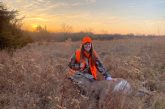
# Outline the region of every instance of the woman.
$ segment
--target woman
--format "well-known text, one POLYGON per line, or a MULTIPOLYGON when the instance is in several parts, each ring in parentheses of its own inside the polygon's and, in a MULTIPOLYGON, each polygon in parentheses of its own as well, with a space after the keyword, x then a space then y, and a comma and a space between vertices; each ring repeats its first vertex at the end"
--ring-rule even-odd
POLYGON ((99 59, 96 53, 96 52, 93 47, 92 43, 92 39, 90 37, 86 36, 82 39, 82 44, 80 49, 76 50, 75 54, 72 55, 69 65, 70 68, 77 71, 81 74, 85 76, 87 78, 91 80, 97 80, 97 70, 104 76, 106 80, 112 80, 111 76, 108 73, 99 59))

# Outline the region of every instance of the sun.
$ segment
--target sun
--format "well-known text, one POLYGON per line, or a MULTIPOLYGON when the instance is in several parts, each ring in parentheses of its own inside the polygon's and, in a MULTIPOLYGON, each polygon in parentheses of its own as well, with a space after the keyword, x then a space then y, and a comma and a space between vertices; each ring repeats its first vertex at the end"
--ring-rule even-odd
POLYGON ((31 24, 32 30, 35 30, 38 26, 38 24, 31 24))

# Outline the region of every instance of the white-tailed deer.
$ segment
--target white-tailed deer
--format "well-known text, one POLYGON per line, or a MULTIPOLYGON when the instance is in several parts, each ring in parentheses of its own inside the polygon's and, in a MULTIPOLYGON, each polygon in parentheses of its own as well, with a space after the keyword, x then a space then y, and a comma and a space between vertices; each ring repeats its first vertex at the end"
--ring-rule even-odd
POLYGON ((99 109, 103 109, 102 104, 104 104, 107 97, 108 96, 112 97, 112 95, 122 95, 126 96, 131 94, 132 90, 131 86, 126 80, 119 78, 115 78, 115 80, 108 80, 94 81, 96 80, 91 81, 90 79, 85 77, 83 74, 79 73, 75 75, 70 78, 73 82, 75 84, 79 87, 81 94, 87 97, 92 100, 96 100, 98 102, 97 104, 99 109))

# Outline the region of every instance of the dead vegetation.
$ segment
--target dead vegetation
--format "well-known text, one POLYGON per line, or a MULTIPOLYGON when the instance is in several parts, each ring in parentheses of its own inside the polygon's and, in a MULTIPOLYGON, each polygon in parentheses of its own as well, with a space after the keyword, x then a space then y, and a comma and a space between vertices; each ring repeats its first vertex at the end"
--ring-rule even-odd
MULTIPOLYGON (((105 99, 101 101, 100 106, 97 99, 93 99, 88 96, 84 96, 76 86, 69 81, 66 77, 66 73, 71 75, 71 71, 68 69, 64 72, 62 72, 67 66, 69 58, 74 51, 80 46, 80 42, 73 42, 69 41, 63 42, 39 42, 30 44, 21 49, 18 49, 12 56, 5 51, 0 51, 0 108, 5 109, 164 109, 165 107, 165 50, 165 38, 159 38, 131 39, 126 39, 107 41, 94 41, 95 48, 107 69, 108 69, 113 77, 118 78, 122 78, 128 80, 132 84, 135 89, 145 91, 147 91, 151 94, 147 94, 139 96, 133 95, 128 97, 118 94, 113 94, 109 93, 105 99)), ((98 78, 102 79, 101 74, 98 78)))

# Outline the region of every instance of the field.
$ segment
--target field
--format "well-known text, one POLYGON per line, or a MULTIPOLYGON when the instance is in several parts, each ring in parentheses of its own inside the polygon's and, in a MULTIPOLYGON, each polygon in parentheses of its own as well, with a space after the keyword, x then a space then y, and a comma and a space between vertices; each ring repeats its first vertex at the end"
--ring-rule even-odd
MULTIPOLYGON (((71 55, 73 54, 76 49, 80 47, 80 42, 73 42, 68 40, 64 42, 36 42, 28 45, 21 49, 16 50, 13 54, 11 54, 5 51, 0 51, 0 108, 3 109, 97 109, 97 100, 93 100, 86 96, 82 96, 78 88, 68 80, 65 78, 73 73, 68 69, 66 69, 71 55)), ((119 100, 115 97, 113 102, 107 99, 104 103, 106 109, 165 109, 165 37, 160 37, 156 38, 144 38, 122 39, 106 41, 100 41, 98 40, 93 42, 95 50, 96 50, 105 66, 109 71, 113 78, 123 78, 129 81, 134 89, 135 90, 142 90, 147 93, 142 96, 132 96, 127 100, 123 101, 119 100)), ((99 75, 99 80, 103 79, 101 75, 99 75)))

